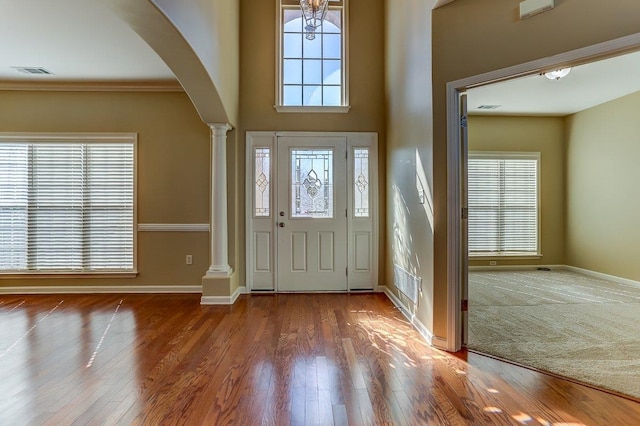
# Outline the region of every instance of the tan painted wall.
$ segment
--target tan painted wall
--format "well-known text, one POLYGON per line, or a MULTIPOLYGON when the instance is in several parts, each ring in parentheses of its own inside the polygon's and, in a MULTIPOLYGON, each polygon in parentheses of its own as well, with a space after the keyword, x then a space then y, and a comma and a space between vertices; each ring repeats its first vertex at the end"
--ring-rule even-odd
MULTIPOLYGON (((345 131, 378 132, 380 157, 384 159, 385 139, 384 77, 384 32, 371 29, 382 28, 384 20, 383 0, 373 0, 365 2, 355 0, 349 1, 349 66, 350 70, 349 87, 350 111, 344 114, 310 113, 279 113, 275 111, 276 27, 277 5, 275 0, 240 0, 241 29, 240 46, 240 86, 240 112, 241 120, 237 135, 238 142, 235 148, 234 175, 238 193, 236 221, 236 241, 239 260, 235 269, 241 273, 240 284, 245 284, 244 194, 245 176, 245 131, 345 131)), ((380 190, 381 227, 384 222, 384 188, 380 190)), ((384 167, 382 161, 378 170, 380 182, 384 182, 384 167)), ((384 233, 380 231, 381 263, 384 250, 384 233)))
POLYGON ((640 91, 576 114, 566 118, 567 147, 567 264, 573 266, 633 280, 640 280, 640 263, 637 256, 640 251, 640 227, 637 222, 640 209, 640 193, 637 186, 640 181, 640 169, 638 165, 640 158, 640 122, 637 118, 637 112, 640 108, 640 91))
MULTIPOLYGON (((188 97, 183 93, 55 92, 26 91, 22 92, 0 91, 0 132, 138 132, 138 192, 138 223, 209 223, 209 129, 200 119, 188 97)), ((80 279, 0 280, 0 286, 93 285, 200 285, 202 276, 209 267, 209 232, 138 232, 138 262, 139 276, 134 279, 80 279), (185 254, 193 254, 194 263, 190 267, 185 264, 185 254)))
MULTIPOLYGON (((457 0, 433 12, 433 52, 434 128, 434 174, 435 244, 434 311, 433 330, 436 335, 446 334, 447 272, 447 202, 446 105, 446 83, 455 80, 561 53, 639 32, 640 1, 632 0, 619 0, 615 2, 607 2, 599 0, 557 0, 555 9, 524 21, 518 19, 518 3, 511 0, 457 0)), ((420 31, 416 25, 412 31, 420 31)))
MULTIPOLYGON (((540 152, 540 239, 542 258, 533 260, 497 260, 497 265, 564 265, 565 228, 564 223, 565 184, 564 179, 564 119, 559 117, 516 117, 494 116, 469 116, 469 151, 527 152, 540 152)), ((489 266, 489 260, 475 260, 470 262, 470 266, 489 266)))
POLYGON ((425 191, 431 199, 433 179, 432 166, 432 102, 431 79, 431 11, 434 1, 409 0, 386 0, 386 99, 388 114, 386 165, 387 169, 387 219, 386 274, 384 283, 394 291, 428 329, 432 331, 434 306, 433 293, 433 212, 429 202, 419 203, 419 189, 425 191), (394 264, 422 278, 422 292, 417 306, 400 294, 394 287, 394 264))

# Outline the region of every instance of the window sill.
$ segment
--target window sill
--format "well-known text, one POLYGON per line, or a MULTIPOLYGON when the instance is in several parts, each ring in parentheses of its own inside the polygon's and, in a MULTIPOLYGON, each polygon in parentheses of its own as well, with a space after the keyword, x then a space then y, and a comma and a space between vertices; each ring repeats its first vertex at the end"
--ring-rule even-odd
POLYGON ((351 106, 286 106, 276 105, 274 107, 278 113, 346 113, 350 110, 351 106))
POLYGON ((4 272, 0 273, 0 280, 5 279, 87 279, 116 278, 121 279, 137 277, 138 273, 136 270, 131 272, 98 272, 94 273, 80 272, 76 273, 70 272, 4 272))
POLYGON ((544 256, 541 254, 522 254, 515 253, 511 254, 504 254, 500 255, 496 254, 476 255, 469 255, 469 260, 531 260, 540 259, 544 256))

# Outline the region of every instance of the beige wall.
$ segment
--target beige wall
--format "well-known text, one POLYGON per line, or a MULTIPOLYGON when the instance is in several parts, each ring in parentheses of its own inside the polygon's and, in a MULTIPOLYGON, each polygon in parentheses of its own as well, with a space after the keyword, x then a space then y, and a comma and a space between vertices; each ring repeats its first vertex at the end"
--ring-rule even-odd
POLYGON ((415 314, 418 319, 427 329, 432 330, 434 311, 439 310, 445 314, 441 306, 434 306, 433 291, 433 232, 434 228, 432 207, 428 201, 423 204, 419 203, 419 191, 424 189, 427 199, 431 198, 433 181, 432 164, 432 132, 431 49, 431 10, 435 1, 407 0, 386 0, 386 69, 387 139, 386 163, 387 171, 387 232, 385 284, 394 291, 415 314), (407 300, 394 288, 394 264, 422 278, 422 291, 417 307, 407 300))
MULTIPOLYGON (((231 171, 239 195, 236 201, 235 236, 231 236, 237 245, 238 261, 234 268, 240 272, 240 284, 245 284, 244 201, 245 169, 245 131, 320 131, 324 132, 341 131, 378 132, 380 157, 384 158, 385 140, 384 77, 384 32, 371 29, 383 28, 384 16, 383 0, 373 0, 365 2, 355 0, 349 1, 349 97, 351 108, 346 114, 318 113, 279 113, 275 111, 276 29, 277 6, 276 1, 240 0, 240 65, 240 124, 237 131, 237 143, 234 148, 235 162, 231 171)), ((384 193, 381 187, 380 202, 381 216, 380 220, 381 228, 384 221, 384 193)), ((382 160, 378 171, 380 183, 385 181, 382 160)), ((384 248, 384 233, 380 231, 380 245, 384 248)), ((381 249, 381 259, 385 251, 381 249)))
POLYGON ((567 264, 586 269, 633 280, 640 281, 640 263, 637 256, 640 251, 640 227, 637 222, 640 209, 640 193, 638 186, 640 179, 640 169, 638 165, 640 158, 640 122, 637 117, 637 112, 640 108, 640 91, 566 118, 567 157, 567 264))
MULTIPOLYGON (((640 12, 640 2, 633 0, 620 0, 612 3, 599 0, 557 0, 555 9, 524 21, 518 20, 518 3, 511 0, 457 0, 433 12, 433 64, 434 118, 434 171, 435 249, 434 306, 447 306, 447 217, 446 88, 447 82, 557 54, 636 33, 640 30, 638 19, 640 12)), ((447 325, 446 308, 434 312, 433 331, 438 335, 445 335, 447 325)), ((412 31, 420 31, 416 25, 412 31)))
MULTIPOLYGON (((557 265, 564 264, 564 217, 565 188, 564 175, 564 120, 560 117, 527 117, 481 116, 469 116, 468 139, 470 151, 527 152, 539 152, 541 156, 540 163, 540 239, 542 258, 533 260, 497 260, 497 265, 557 265)), ((470 266, 489 266, 489 260, 471 260, 470 266)))
MULTIPOLYGON (((0 132, 138 132, 137 202, 139 223, 209 223, 209 128, 203 124, 189 99, 184 93, 82 92, 0 91, 0 132)), ((209 232, 138 232, 138 262, 139 276, 134 279, 80 279, 0 280, 0 286, 93 285, 200 285, 202 276, 209 267, 209 232), (185 263, 185 254, 193 254, 194 263, 188 267, 185 263)))

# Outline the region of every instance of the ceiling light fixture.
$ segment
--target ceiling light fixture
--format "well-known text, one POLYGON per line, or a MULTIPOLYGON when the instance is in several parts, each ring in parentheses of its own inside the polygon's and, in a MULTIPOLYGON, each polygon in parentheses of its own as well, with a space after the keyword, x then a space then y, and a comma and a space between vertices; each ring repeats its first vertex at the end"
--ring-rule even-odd
POLYGON ((543 74, 545 77, 551 80, 558 80, 562 78, 567 76, 570 72, 572 68, 563 68, 565 69, 560 69, 544 73, 543 74))
POLYGON ((309 40, 314 40, 316 30, 321 26, 327 12, 329 0, 300 0, 300 5, 302 12, 302 16, 305 21, 305 37, 309 40))

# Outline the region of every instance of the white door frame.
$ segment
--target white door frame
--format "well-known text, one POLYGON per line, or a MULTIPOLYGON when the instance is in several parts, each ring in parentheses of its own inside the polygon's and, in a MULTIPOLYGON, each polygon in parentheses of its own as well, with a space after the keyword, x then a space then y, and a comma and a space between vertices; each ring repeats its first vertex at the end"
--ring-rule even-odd
POLYGON ((469 272, 463 269, 461 239, 461 221, 455 219, 461 217, 461 180, 460 176, 461 164, 459 116, 460 118, 460 107, 459 94, 471 88, 528 75, 533 75, 548 71, 591 62, 608 57, 640 49, 640 33, 631 35, 549 57, 454 81, 447 83, 446 91, 447 101, 447 209, 448 222, 447 233, 447 313, 447 347, 442 349, 457 351, 462 348, 462 333, 463 327, 461 310, 462 298, 462 275, 469 272))
POLYGON ((378 291, 379 255, 378 150, 377 133, 365 132, 300 132, 248 131, 246 135, 245 233, 246 245, 246 286, 248 291, 277 291, 277 234, 276 227, 278 222, 277 211, 277 185, 278 167, 276 158, 278 137, 339 137, 346 138, 348 155, 347 166, 347 204, 349 213, 347 223, 347 252, 348 264, 347 291, 369 290, 378 291), (369 149, 369 189, 370 216, 366 219, 354 217, 353 152, 360 147, 369 149), (256 195, 254 169, 254 151, 261 148, 270 149, 272 164, 268 178, 271 195, 269 204, 270 214, 264 217, 256 217, 255 213, 256 195), (363 252, 356 250, 358 244, 367 244, 371 254, 367 258, 357 254, 363 252))

